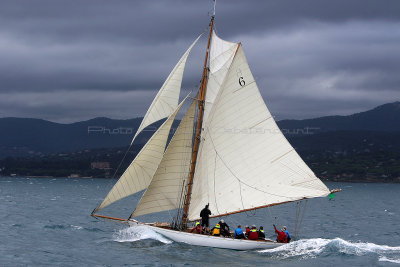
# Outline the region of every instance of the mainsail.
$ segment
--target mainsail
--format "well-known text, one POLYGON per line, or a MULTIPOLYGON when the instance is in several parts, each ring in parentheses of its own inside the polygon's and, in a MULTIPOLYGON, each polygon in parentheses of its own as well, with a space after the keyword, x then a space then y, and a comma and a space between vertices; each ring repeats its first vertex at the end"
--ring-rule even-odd
POLYGON ((132 144, 141 131, 146 127, 155 122, 162 119, 167 117, 173 113, 177 106, 179 98, 182 80, 185 67, 188 56, 190 52, 202 35, 202 33, 191 45, 178 62, 164 83, 154 99, 143 119, 130 144, 132 144))
POLYGON ((147 188, 162 159, 170 130, 173 122, 179 110, 187 98, 187 96, 169 117, 149 140, 141 150, 114 186, 100 205, 95 211, 98 211, 118 200, 131 195, 147 188))
POLYGON ((134 217, 146 214, 163 211, 177 209, 180 203, 182 193, 186 185, 188 176, 192 151, 193 127, 197 100, 195 99, 192 103, 171 140, 160 164, 150 184, 141 199, 132 215, 134 217))
POLYGON ((190 204, 189 219, 194 220, 199 219, 199 214, 204 205, 209 204, 214 216, 226 215, 260 207, 308 198, 325 196, 329 194, 329 189, 320 181, 303 161, 286 139, 275 122, 264 102, 249 67, 245 56, 242 47, 239 45, 229 70, 212 107, 203 131, 193 184, 193 191, 190 204))

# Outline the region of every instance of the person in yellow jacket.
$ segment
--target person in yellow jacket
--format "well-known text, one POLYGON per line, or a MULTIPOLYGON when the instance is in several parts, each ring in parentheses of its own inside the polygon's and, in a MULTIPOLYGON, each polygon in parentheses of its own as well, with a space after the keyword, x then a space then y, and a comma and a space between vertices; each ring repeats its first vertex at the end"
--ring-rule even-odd
POLYGON ((221 232, 220 225, 218 222, 215 227, 212 229, 211 234, 214 236, 220 236, 221 232))

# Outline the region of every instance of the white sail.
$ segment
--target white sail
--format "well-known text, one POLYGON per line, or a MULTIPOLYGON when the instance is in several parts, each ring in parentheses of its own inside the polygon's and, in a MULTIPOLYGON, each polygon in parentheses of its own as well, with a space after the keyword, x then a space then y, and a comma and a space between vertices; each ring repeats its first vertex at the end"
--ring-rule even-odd
POLYGON ((162 119, 167 117, 173 113, 177 106, 179 98, 182 80, 185 67, 186 61, 190 52, 202 35, 202 33, 191 45, 178 62, 164 83, 154 99, 143 119, 130 144, 132 144, 141 131, 146 127, 155 122, 162 119))
POLYGON ((236 43, 226 41, 218 37, 214 30, 212 34, 212 39, 210 49, 210 69, 208 81, 207 85, 207 89, 204 114, 203 117, 203 122, 206 122, 215 98, 219 91, 223 81, 224 80, 229 67, 230 66, 237 48, 238 44, 236 43))
POLYGON ((161 161, 172 124, 179 110, 187 98, 187 96, 179 105, 166 121, 164 122, 156 132, 148 141, 141 150, 120 178, 110 191, 104 200, 96 210, 96 212, 111 204, 123 198, 131 195, 147 188, 155 172, 161 161))
POLYGON ((217 96, 204 129, 202 136, 199 155, 197 161, 189 214, 189 220, 198 219, 200 211, 208 202, 213 216, 238 212, 259 207, 307 198, 326 196, 329 192, 328 188, 320 181, 303 161, 286 139, 279 129, 264 102, 249 67, 241 46, 239 46, 220 91, 217 96))
POLYGON ((194 99, 187 112, 170 142, 161 162, 150 184, 141 199, 132 215, 134 217, 146 214, 168 210, 177 209, 180 203, 180 197, 184 194, 184 190, 190 169, 191 158, 192 154, 192 149, 193 129, 196 105, 197 101, 194 99))

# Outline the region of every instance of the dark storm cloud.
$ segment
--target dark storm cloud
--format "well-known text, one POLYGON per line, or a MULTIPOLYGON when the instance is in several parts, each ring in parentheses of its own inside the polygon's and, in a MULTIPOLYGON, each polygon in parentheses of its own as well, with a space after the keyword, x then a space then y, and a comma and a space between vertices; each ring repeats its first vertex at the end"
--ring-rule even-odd
MULTIPOLYGON (((29 1, 0 1, 0 116, 40 117, 60 121, 73 121, 99 116, 126 118, 142 115, 171 69, 188 46, 207 26, 212 5, 211 1, 29 1)), ((400 0, 374 0, 354 1, 304 0, 239 1, 217 0, 217 30, 222 38, 233 41, 242 41, 251 67, 264 97, 271 110, 279 118, 308 117, 330 114, 347 114, 399 99, 400 71, 400 0)), ((185 89, 193 89, 198 84, 205 40, 194 50, 188 63, 184 84, 185 89)))

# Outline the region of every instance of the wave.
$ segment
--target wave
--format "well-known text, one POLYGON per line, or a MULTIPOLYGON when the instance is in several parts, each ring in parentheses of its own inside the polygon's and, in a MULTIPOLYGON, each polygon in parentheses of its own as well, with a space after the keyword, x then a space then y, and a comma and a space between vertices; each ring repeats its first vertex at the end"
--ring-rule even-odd
POLYGON ((64 229, 68 228, 64 225, 58 224, 55 224, 51 225, 45 225, 44 228, 49 229, 64 229))
POLYGON ((77 225, 56 224, 50 224, 52 225, 45 225, 42 227, 46 229, 57 230, 71 230, 71 229, 75 231, 75 230, 77 231, 82 230, 92 232, 102 232, 104 231, 98 228, 89 228, 77 225))
POLYGON ((396 247, 392 247, 387 245, 381 245, 365 242, 352 242, 344 240, 340 238, 330 239, 325 239, 317 238, 315 239, 306 239, 293 242, 289 244, 286 244, 276 248, 259 251, 260 253, 264 253, 274 258, 284 259, 287 258, 313 258, 317 257, 337 254, 361 256, 374 254, 379 257, 379 261, 388 261, 396 263, 400 263, 400 246, 396 247))
POLYGON ((132 227, 125 228, 120 230, 114 234, 113 239, 114 241, 121 242, 133 242, 146 239, 152 239, 157 240, 163 243, 168 244, 172 243, 173 242, 165 238, 161 235, 144 226, 130 226, 132 227))
POLYGON ((400 258, 396 259, 391 259, 384 256, 383 256, 379 258, 379 261, 386 261, 388 262, 400 264, 400 258))

